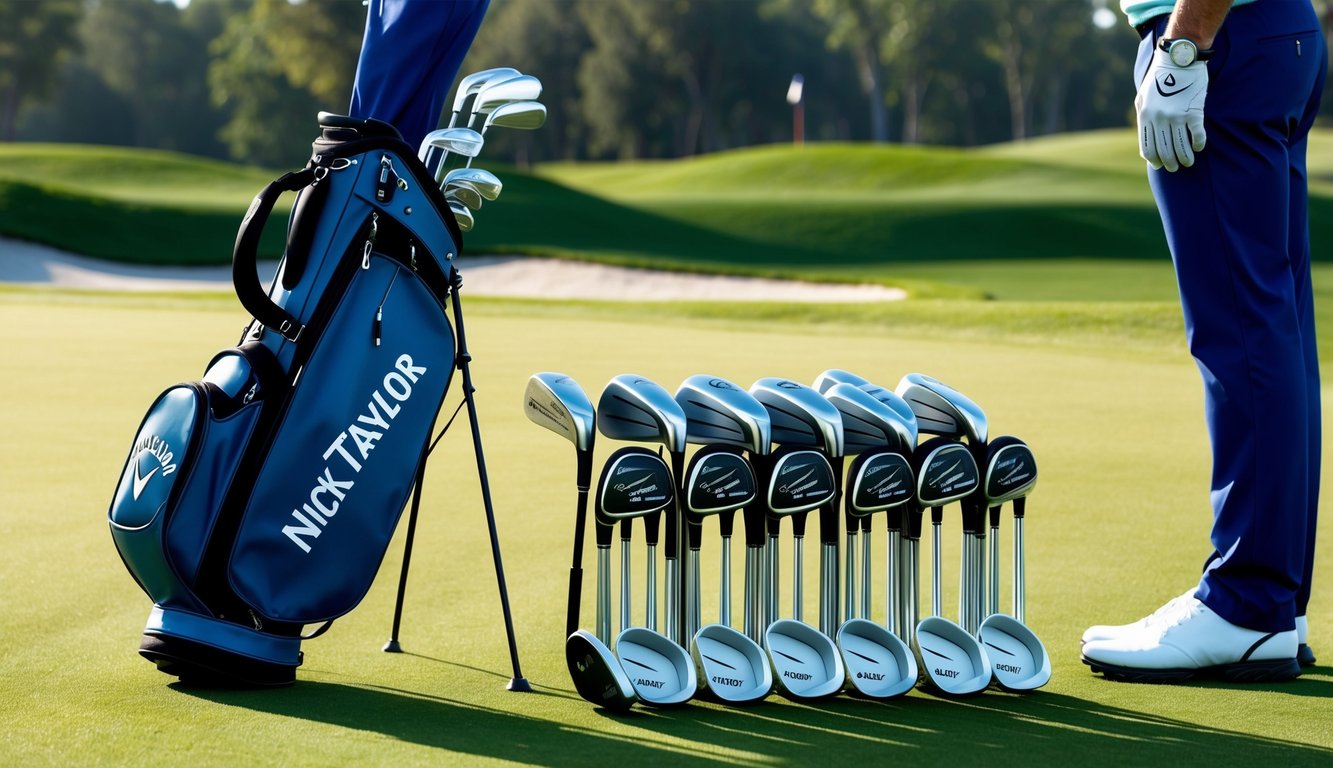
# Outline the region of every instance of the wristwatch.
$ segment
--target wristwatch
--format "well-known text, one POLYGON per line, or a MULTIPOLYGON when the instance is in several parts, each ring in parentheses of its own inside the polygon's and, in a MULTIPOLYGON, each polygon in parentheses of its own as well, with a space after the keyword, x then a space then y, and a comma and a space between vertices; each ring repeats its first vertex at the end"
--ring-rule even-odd
POLYGON ((1158 48, 1167 53, 1172 63, 1179 67, 1187 67, 1195 63, 1208 61, 1214 53, 1213 49, 1200 49, 1195 42, 1187 38, 1161 38, 1158 43, 1158 48))

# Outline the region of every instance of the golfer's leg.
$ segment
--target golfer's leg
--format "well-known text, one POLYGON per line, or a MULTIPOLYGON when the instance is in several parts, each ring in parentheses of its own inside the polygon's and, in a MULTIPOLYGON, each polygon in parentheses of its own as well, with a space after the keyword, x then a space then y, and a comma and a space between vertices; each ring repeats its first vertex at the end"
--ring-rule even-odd
MULTIPOLYGON (((1296 288, 1297 310, 1301 325, 1306 376, 1307 414, 1309 420, 1307 447, 1308 471, 1306 547, 1300 584, 1296 594, 1296 614, 1303 616, 1311 594, 1314 560, 1320 480, 1322 433, 1320 378, 1310 270, 1310 251, 1308 221, 1308 191, 1306 169, 1306 155, 1308 131, 1318 111, 1326 70, 1325 64, 1319 68, 1319 76, 1289 151, 1290 165, 1289 177, 1291 206, 1289 244, 1293 280, 1296 288)), ((1319 58, 1326 61, 1327 50, 1322 50, 1322 38, 1317 37, 1310 42, 1321 47, 1319 58)))
POLYGON ((1303 580, 1309 510, 1310 403, 1306 357, 1308 341, 1288 244, 1292 224, 1289 145, 1292 129, 1304 111, 1317 66, 1316 56, 1302 57, 1291 42, 1274 47, 1262 40, 1300 28, 1294 16, 1302 4, 1280 2, 1236 8, 1218 38, 1223 51, 1207 101, 1208 145, 1194 167, 1177 173, 1149 173, 1176 265, 1191 351, 1204 379, 1207 416, 1213 448, 1213 556, 1197 596, 1230 623, 1269 633, 1293 628, 1296 594, 1303 580))

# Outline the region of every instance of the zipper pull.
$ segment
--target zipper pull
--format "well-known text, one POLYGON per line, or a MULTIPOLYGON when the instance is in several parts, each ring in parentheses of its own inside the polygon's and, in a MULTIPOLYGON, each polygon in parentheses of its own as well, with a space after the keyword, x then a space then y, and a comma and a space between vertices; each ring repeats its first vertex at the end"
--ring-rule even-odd
POLYGON ((370 263, 370 256, 372 252, 377 234, 378 224, 378 213, 372 213, 372 218, 370 230, 363 251, 363 258, 361 267, 363 270, 369 269, 370 263))
POLYGON ((393 168, 390 156, 386 154, 381 156, 381 166, 376 185, 375 197, 378 202, 387 203, 392 199, 393 193, 397 180, 397 175, 393 168))
POLYGON ((377 309, 372 327, 374 347, 378 347, 381 345, 382 333, 383 305, 381 304, 377 309))
POLYGON ((418 268, 415 245, 414 243, 410 245, 410 267, 414 273, 418 268))

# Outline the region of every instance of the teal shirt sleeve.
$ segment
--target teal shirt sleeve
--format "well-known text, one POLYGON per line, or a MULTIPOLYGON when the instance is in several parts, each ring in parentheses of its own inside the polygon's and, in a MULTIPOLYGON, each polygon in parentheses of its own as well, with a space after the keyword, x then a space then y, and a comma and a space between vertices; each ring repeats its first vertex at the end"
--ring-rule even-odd
MULTIPOLYGON (((1170 13, 1176 4, 1175 0, 1120 0, 1120 6, 1130 25, 1136 27, 1153 18, 1170 13)), ((1234 0, 1232 7, 1257 1, 1255 0, 1234 0)))

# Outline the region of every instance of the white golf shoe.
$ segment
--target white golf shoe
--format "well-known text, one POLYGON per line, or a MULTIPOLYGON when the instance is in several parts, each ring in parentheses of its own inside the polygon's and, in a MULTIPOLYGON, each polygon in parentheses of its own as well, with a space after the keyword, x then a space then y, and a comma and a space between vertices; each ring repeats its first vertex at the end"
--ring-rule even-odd
POLYGON ((1159 616, 1170 611, 1179 603, 1194 598, 1196 587, 1191 587, 1188 591, 1169 601, 1153 613, 1135 622, 1121 625, 1095 625, 1087 629, 1082 636, 1081 641, 1084 645, 1089 642, 1114 639, 1145 628, 1159 616))
POLYGON ((1086 641, 1082 649, 1082 660, 1096 672, 1100 672, 1108 678, 1133 682, 1180 682, 1201 677, 1213 677, 1235 682, 1274 682, 1299 677, 1300 667, 1297 661, 1297 631, 1263 632, 1241 628, 1226 621, 1191 594, 1173 600, 1130 630, 1114 637, 1086 641))
POLYGON ((1316 662, 1316 658, 1312 650, 1308 644, 1308 621, 1306 615, 1296 616, 1296 628, 1298 639, 1298 646, 1297 657, 1299 664, 1303 667, 1313 666, 1316 662))

